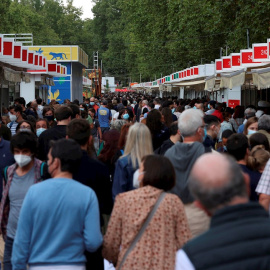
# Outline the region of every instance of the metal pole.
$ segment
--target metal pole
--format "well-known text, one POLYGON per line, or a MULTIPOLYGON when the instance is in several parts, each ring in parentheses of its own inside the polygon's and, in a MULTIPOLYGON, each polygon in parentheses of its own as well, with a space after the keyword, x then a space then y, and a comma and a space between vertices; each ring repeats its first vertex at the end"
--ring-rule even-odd
POLYGON ((247 49, 251 48, 250 47, 250 39, 249 32, 249 28, 247 28, 247 49))
POLYGON ((141 82, 141 72, 140 74, 140 84, 141 82))
POLYGON ((220 58, 222 58, 222 54, 223 48, 221 46, 220 51, 220 58))

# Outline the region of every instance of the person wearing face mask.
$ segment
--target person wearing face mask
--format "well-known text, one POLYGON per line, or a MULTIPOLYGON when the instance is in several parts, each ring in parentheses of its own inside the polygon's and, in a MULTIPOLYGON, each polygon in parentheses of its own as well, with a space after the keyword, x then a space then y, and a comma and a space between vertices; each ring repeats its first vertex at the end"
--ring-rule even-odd
POLYGON ((214 150, 216 149, 215 146, 215 145, 217 141, 220 128, 220 123, 219 119, 215 116, 211 115, 205 115, 204 117, 204 121, 206 125, 205 129, 207 134, 206 135, 204 139, 203 144, 206 147, 210 147, 214 150))
POLYGON ((222 137, 221 145, 217 150, 218 152, 223 153, 227 153, 227 141, 229 137, 233 134, 234 134, 232 130, 227 129, 223 131, 222 134, 221 139, 222 137))
POLYGON ((102 133, 103 134, 110 129, 110 123, 112 119, 112 115, 110 110, 107 107, 108 103, 107 100, 103 100, 101 103, 101 107, 97 110, 96 115, 99 121, 102 133))
POLYGON ((19 105, 12 105, 14 106, 10 106, 9 111, 9 115, 11 122, 6 126, 10 129, 12 136, 16 134, 16 130, 18 123, 22 121, 23 120, 22 113, 22 107, 19 105))
POLYGON ((87 108, 89 107, 90 103, 90 98, 86 98, 85 100, 85 104, 87 108))
POLYGON ((258 118, 256 117, 253 117, 249 118, 245 124, 243 134, 246 135, 251 135, 257 132, 258 130, 258 118))
POLYGON ((21 269, 37 270, 38 269, 49 270, 53 269, 78 270, 85 270, 85 263, 86 259, 84 253, 85 249, 93 253, 102 243, 102 235, 100 229, 98 202, 95 192, 92 189, 73 180, 73 174, 77 172, 81 163, 82 153, 79 144, 73 140, 64 138, 52 143, 48 155, 48 169, 52 178, 37 185, 33 185, 27 193, 22 207, 12 253, 12 264, 14 270, 21 269))
POLYGON ((208 103, 207 108, 208 110, 204 113, 207 115, 212 115, 215 111, 215 109, 216 101, 212 100, 208 103))
POLYGON ((58 107, 55 112, 55 116, 57 121, 57 125, 41 133, 39 137, 39 154, 38 156, 40 160, 44 160, 44 162, 47 158, 47 155, 49 151, 49 145, 51 140, 55 141, 66 137, 66 127, 71 120, 72 115, 74 115, 72 109, 68 106, 65 105, 58 107))
POLYGON ((14 238, 15 238, 20 211, 26 194, 29 188, 34 184, 41 181, 42 177, 46 175, 47 165, 34 157, 37 152, 37 140, 35 134, 28 132, 19 132, 13 136, 10 143, 11 151, 14 156, 15 162, 16 163, 4 169, 3 194, 0 207, 0 222, 2 235, 5 241, 4 264, 4 268, 7 270, 12 270, 11 260, 11 256, 14 238))
POLYGON ((122 119, 126 121, 126 122, 130 122, 131 120, 130 114, 128 110, 127 109, 123 109, 119 114, 120 115, 120 119, 122 119))
POLYGON ((194 199, 188 187, 188 178, 193 165, 198 158, 205 153, 213 151, 209 148, 206 148, 202 143, 205 136, 205 130, 204 115, 201 110, 195 110, 185 110, 180 116, 178 120, 178 127, 183 139, 183 143, 177 142, 176 144, 166 151, 165 155, 173 164, 176 174, 176 185, 171 189, 171 193, 175 194, 183 201, 188 221, 193 237, 200 234, 209 228, 209 218, 202 210, 198 209, 194 203, 194 199))
POLYGON ((43 109, 42 115, 43 113, 43 118, 47 120, 50 128, 56 125, 57 124, 54 120, 54 109, 50 106, 45 106, 43 109))
POLYGON ((90 103, 88 104, 90 104, 89 108, 94 108, 96 112, 98 112, 96 111, 100 108, 99 107, 95 102, 95 98, 93 97, 90 98, 90 103))
POLYGON ((48 127, 48 121, 45 119, 38 119, 36 122, 36 133, 37 137, 39 137, 41 133, 48 129, 49 125, 48 127))

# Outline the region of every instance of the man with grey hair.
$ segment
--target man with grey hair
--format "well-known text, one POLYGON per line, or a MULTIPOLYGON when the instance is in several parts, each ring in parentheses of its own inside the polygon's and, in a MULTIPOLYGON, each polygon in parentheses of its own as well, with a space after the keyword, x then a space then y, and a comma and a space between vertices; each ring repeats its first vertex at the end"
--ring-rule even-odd
POLYGON ((243 121, 243 124, 240 125, 237 131, 237 133, 243 133, 244 131, 244 127, 248 119, 255 116, 256 112, 257 111, 253 108, 250 107, 246 108, 246 109, 244 113, 245 117, 244 123, 243 121))
POLYGON ((270 145, 270 116, 268 115, 263 115, 259 118, 258 123, 258 132, 264 134, 267 138, 269 142, 270 145))
POLYGON ((206 152, 210 152, 211 149, 205 148, 202 143, 205 137, 205 126, 203 118, 204 114, 201 110, 193 110, 185 110, 180 116, 178 120, 178 127, 183 139, 183 143, 178 142, 165 153, 165 157, 169 158, 175 168, 176 178, 176 186, 170 191, 178 196, 184 204, 190 229, 194 237, 208 229, 209 223, 209 219, 205 213, 194 205, 194 199, 189 190, 188 185, 188 178, 193 165, 198 158, 206 152))
POLYGON ((197 205, 206 211, 212 218, 210 228, 207 232, 187 243, 182 249, 177 252, 176 259, 176 270, 213 269, 217 270, 226 269, 234 270, 243 269, 269 269, 270 265, 270 259, 269 255, 270 249, 270 223, 267 212, 256 202, 249 202, 248 193, 248 184, 249 180, 248 176, 243 174, 239 166, 231 157, 224 155, 205 154, 197 160, 191 172, 189 180, 189 187, 196 200, 197 205))
POLYGON ((143 100, 142 103, 142 115, 143 115, 149 111, 148 105, 148 101, 147 100, 143 100))

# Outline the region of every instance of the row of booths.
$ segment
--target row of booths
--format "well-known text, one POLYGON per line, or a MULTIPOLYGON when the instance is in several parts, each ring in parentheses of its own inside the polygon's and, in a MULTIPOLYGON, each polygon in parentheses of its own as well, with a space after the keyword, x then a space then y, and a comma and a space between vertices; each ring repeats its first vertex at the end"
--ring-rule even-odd
POLYGON ((65 98, 72 99, 78 98, 82 102, 83 85, 89 83, 84 80, 82 76, 82 68, 88 66, 88 56, 77 46, 25 46, 21 43, 16 41, 12 38, 7 38, 2 34, 0 34, 0 90, 1 112, 3 107, 7 107, 13 103, 14 99, 20 96, 24 97, 27 103, 39 97, 48 104, 53 98, 61 104, 65 98))
POLYGON ((164 77, 151 82, 147 82, 133 85, 132 88, 137 91, 141 91, 160 96, 177 96, 181 98, 189 99, 206 97, 222 102, 226 102, 228 106, 233 107, 237 105, 245 105, 252 104, 256 106, 259 100, 268 100, 270 97, 270 39, 265 43, 252 44, 252 49, 244 49, 237 53, 233 53, 227 56, 217 59, 210 64, 199 65, 184 69, 164 77))

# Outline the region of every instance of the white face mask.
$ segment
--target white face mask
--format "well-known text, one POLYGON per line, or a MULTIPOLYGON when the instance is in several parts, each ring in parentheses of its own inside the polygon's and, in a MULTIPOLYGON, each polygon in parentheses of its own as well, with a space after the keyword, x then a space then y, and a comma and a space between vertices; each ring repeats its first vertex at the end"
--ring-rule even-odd
POLYGON ((18 154, 19 155, 14 155, 14 158, 19 167, 23 167, 29 164, 31 161, 32 160, 31 156, 18 154))
POLYGON ((133 187, 135 188, 139 188, 140 186, 141 180, 139 180, 140 175, 145 173, 143 172, 140 173, 138 168, 133 175, 133 187))
POLYGON ((15 115, 10 114, 10 121, 13 122, 17 120, 17 116, 15 115))
POLYGON ((137 169, 133 175, 133 187, 135 188, 139 188, 140 186, 140 182, 138 178, 139 178, 139 169, 137 169))

